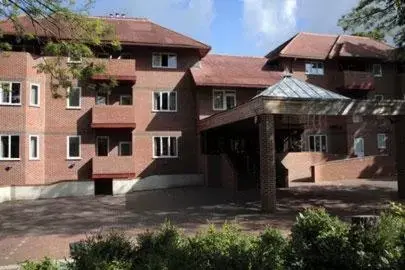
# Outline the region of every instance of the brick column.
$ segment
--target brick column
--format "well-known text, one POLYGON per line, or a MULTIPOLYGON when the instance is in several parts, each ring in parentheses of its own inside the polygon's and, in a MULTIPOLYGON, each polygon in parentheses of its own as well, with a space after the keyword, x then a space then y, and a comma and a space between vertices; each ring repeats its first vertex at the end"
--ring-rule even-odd
POLYGON ((276 178, 275 155, 274 126, 275 124, 274 117, 273 115, 261 115, 259 125, 260 158, 260 187, 262 206, 262 210, 266 212, 276 212, 276 178))
POLYGON ((405 116, 400 116, 396 118, 395 127, 395 132, 396 154, 396 164, 397 171, 398 193, 398 197, 404 199, 405 199, 405 116))

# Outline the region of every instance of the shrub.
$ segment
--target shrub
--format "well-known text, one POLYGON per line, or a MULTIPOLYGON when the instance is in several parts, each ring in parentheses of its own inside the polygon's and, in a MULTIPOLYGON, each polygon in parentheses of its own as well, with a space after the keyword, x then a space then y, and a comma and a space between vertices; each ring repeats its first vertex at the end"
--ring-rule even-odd
POLYGON ((349 247, 348 238, 348 225, 338 219, 328 214, 324 209, 321 208, 317 209, 308 209, 298 215, 296 222, 292 228, 291 241, 289 249, 288 263, 288 267, 292 269, 344 269, 348 267, 347 256, 347 248, 349 247))
POLYGON ((24 270, 56 270, 60 269, 59 264, 46 257, 40 262, 35 262, 27 261, 22 264, 21 269, 24 270))
POLYGON ((119 266, 119 269, 130 269, 130 263, 133 256, 133 246, 130 240, 123 233, 116 231, 111 231, 107 233, 100 233, 90 236, 85 240, 78 243, 71 253, 71 255, 73 262, 68 265, 70 269, 84 269, 88 270, 97 269, 117 269, 115 268, 110 268, 115 265, 119 266))

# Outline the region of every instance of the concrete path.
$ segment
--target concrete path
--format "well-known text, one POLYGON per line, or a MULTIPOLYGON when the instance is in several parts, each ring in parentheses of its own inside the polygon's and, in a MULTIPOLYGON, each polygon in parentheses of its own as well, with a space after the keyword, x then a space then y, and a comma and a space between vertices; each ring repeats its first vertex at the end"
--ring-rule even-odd
POLYGON ((167 219, 184 229, 186 233, 193 233, 210 223, 221 224, 225 221, 237 221, 246 231, 259 232, 269 225, 288 232, 294 221, 297 212, 308 206, 324 206, 332 213, 348 219, 351 215, 376 213, 387 205, 388 201, 396 200, 396 181, 377 181, 355 180, 351 181, 318 184, 306 183, 292 183, 290 189, 278 189, 278 210, 276 214, 264 214, 260 212, 259 195, 255 192, 231 193, 221 189, 201 188, 186 188, 133 193, 125 196, 115 196, 68 198, 31 201, 9 202, 0 204, 0 265, 10 265, 29 259, 37 260, 47 256, 57 259, 62 259, 68 256, 68 243, 85 238, 86 234, 112 228, 120 228, 132 236, 147 229, 154 229, 167 219))

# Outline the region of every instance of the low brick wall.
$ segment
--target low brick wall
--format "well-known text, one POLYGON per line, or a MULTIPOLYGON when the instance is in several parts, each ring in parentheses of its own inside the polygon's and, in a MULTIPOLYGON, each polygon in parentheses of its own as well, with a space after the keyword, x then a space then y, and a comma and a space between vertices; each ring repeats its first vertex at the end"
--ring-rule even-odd
POLYGON ((311 166, 323 162, 344 158, 344 156, 340 155, 324 153, 316 152, 288 152, 290 153, 277 154, 277 157, 285 167, 288 171, 288 181, 300 181, 311 180, 311 166))
POLYGON ((369 156, 362 158, 354 158, 338 160, 316 164, 312 167, 312 177, 315 182, 328 181, 351 179, 366 178, 372 179, 373 178, 388 177, 393 175, 395 171, 395 163, 393 157, 389 156, 369 156))

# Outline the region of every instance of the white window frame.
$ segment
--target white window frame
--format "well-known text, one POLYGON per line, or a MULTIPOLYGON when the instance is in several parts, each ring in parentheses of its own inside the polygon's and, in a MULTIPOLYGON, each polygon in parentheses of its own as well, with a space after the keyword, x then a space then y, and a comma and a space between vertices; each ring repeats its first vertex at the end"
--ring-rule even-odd
POLYGON ((103 139, 107 139, 107 156, 109 156, 110 148, 110 141, 109 136, 97 136, 96 139, 96 145, 95 143, 96 149, 96 156, 99 156, 98 149, 98 139, 103 138, 103 139))
MULTIPOLYGON (((324 153, 328 153, 328 136, 325 134, 312 134, 308 135, 308 150, 309 152, 324 153), (313 152, 310 148, 311 142, 311 137, 314 137, 314 143, 315 144, 316 139, 316 137, 320 137, 320 142, 322 143, 322 137, 325 137, 325 151, 316 151, 316 148, 313 152)), ((322 144, 321 146, 322 149, 322 144)), ((316 146, 314 145, 314 147, 316 146)))
POLYGON ((40 84, 34 83, 30 83, 30 93, 29 97, 30 101, 29 103, 31 107, 40 107, 40 84), (36 86, 37 86, 37 95, 38 103, 36 104, 32 103, 32 97, 33 91, 32 93, 33 88, 31 87, 36 86))
POLYGON ((132 142, 130 141, 121 141, 119 142, 118 155, 121 156, 122 156, 121 147, 122 145, 127 144, 130 146, 131 151, 131 155, 128 156, 132 156, 132 142))
POLYGON ((178 110, 178 104, 177 91, 153 91, 152 94, 152 112, 177 112, 178 110), (160 109, 159 110, 155 109, 155 102, 154 95, 157 93, 159 93, 160 97, 160 109), (175 94, 175 110, 171 110, 170 107, 170 94, 173 93, 175 94), (165 92, 168 96, 168 100, 167 98, 168 104, 167 109, 162 109, 163 100, 162 96, 165 92))
MULTIPOLYGON (((0 97, 0 105, 13 106, 21 106, 22 104, 22 84, 21 82, 13 81, 0 81, 0 86, 3 85, 1 84, 10 84, 10 89, 9 102, 4 102, 2 101, 2 97, 0 97), (18 103, 12 103, 12 85, 15 84, 19 84, 20 86, 20 93, 19 97, 20 102, 18 103)), ((3 92, 1 88, 1 87, 0 88, 0 94, 1 96, 3 92)))
POLYGON ((123 106, 132 106, 133 102, 132 97, 131 95, 120 95, 120 105, 123 106), (124 97, 129 98, 131 101, 131 105, 123 105, 122 102, 122 98, 124 97))
POLYGON ((21 150, 20 146, 21 142, 21 136, 18 134, 0 134, 0 140, 2 136, 7 136, 9 141, 8 152, 8 156, 11 156, 11 137, 14 136, 18 136, 19 138, 19 143, 18 147, 19 151, 18 152, 19 156, 18 158, 14 158, 8 157, 9 158, 0 157, 0 161, 17 161, 21 160, 21 150))
POLYGON ((372 67, 372 73, 374 77, 382 77, 383 75, 382 65, 377 63, 378 64, 373 64, 372 67), (375 71, 374 67, 376 66, 379 66, 379 69, 377 69, 381 72, 380 73, 376 73, 373 71, 375 71))
POLYGON ((306 62, 305 65, 305 73, 306 75, 310 75, 323 76, 325 73, 325 67, 323 62, 317 61, 313 61, 311 62, 306 62), (308 64, 309 65, 311 65, 311 67, 311 68, 307 69, 308 64), (316 68, 313 68, 312 66, 315 65, 316 65, 316 68), (319 66, 321 65, 322 67, 319 66), (321 69, 321 73, 320 71, 321 69))
POLYGON ((178 63, 177 59, 178 59, 177 55, 176 53, 162 52, 153 52, 152 55, 152 68, 156 68, 173 69, 177 69, 178 63), (174 66, 170 66, 169 63, 169 57, 171 56, 175 56, 176 58, 176 65, 174 66), (168 59, 168 66, 162 66, 162 55, 167 55, 168 59), (160 57, 160 65, 155 65, 154 60, 155 55, 160 57))
POLYGON ((80 87, 69 87, 67 90, 66 107, 67 109, 76 110, 80 110, 81 108, 82 91, 82 88, 80 87), (79 106, 70 106, 69 104, 69 100, 70 92, 71 88, 74 88, 79 89, 79 106))
POLYGON ((153 153, 153 157, 154 159, 171 158, 178 158, 179 154, 178 141, 179 137, 177 136, 154 136, 152 137, 153 153), (170 154, 171 142, 170 138, 176 138, 176 154, 175 156, 171 156, 170 154), (163 152, 162 141, 163 138, 168 138, 168 151, 169 155, 162 155, 163 152), (160 156, 156 156, 155 153, 155 138, 160 138, 160 149, 161 154, 160 156))
POLYGON ((388 138, 386 133, 378 133, 377 136, 377 148, 381 150, 387 149, 387 138, 388 138), (380 144, 381 141, 380 140, 381 137, 383 137, 383 144, 380 144))
POLYGON ((236 91, 234 90, 227 90, 217 89, 213 89, 212 92, 212 109, 215 111, 223 111, 227 110, 226 105, 226 99, 229 95, 230 96, 234 97, 235 103, 235 108, 237 105, 237 100, 236 91), (215 105, 215 93, 218 92, 222 92, 223 96, 222 108, 216 108, 215 105))
POLYGON ((40 160, 40 136, 38 135, 29 135, 29 160, 40 160), (35 157, 33 157, 31 152, 31 138, 36 138, 36 142, 37 146, 36 144, 37 154, 36 152, 37 156, 35 157))
POLYGON ((84 61, 83 60, 82 56, 78 57, 81 59, 77 60, 72 60, 71 56, 69 55, 67 59, 67 63, 70 64, 80 64, 84 61))
POLYGON ((81 154, 81 136, 79 135, 71 135, 66 137, 66 156, 67 160, 80 160, 82 159, 81 154), (78 137, 79 139, 79 156, 77 157, 73 157, 69 156, 70 150, 70 146, 69 141, 70 143, 70 138, 75 138, 78 137))

